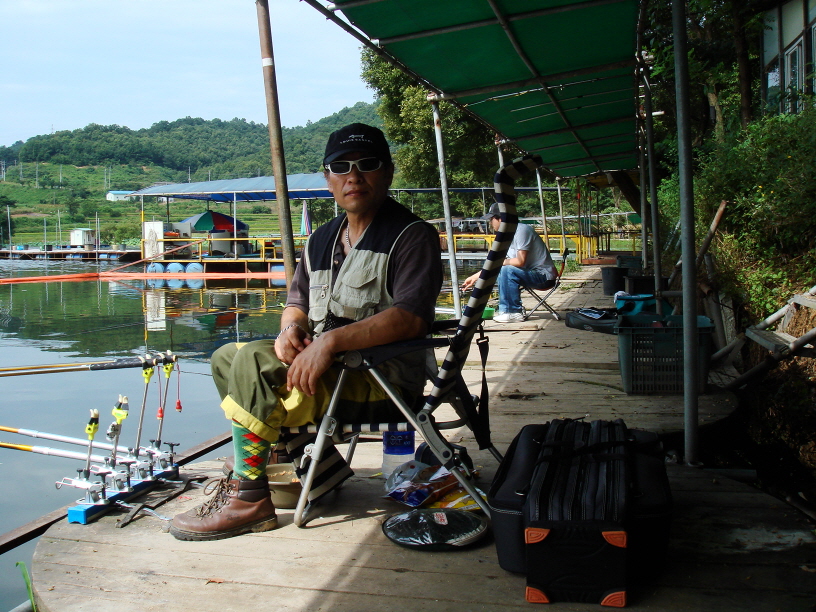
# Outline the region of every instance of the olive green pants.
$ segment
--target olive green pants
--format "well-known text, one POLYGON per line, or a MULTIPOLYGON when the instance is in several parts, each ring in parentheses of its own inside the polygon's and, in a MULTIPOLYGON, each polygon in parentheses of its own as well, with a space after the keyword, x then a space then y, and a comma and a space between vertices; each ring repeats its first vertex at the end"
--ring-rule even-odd
MULTIPOLYGON (((270 443, 277 442, 281 427, 295 427, 316 423, 321 419, 327 408, 341 370, 339 366, 333 366, 321 376, 315 396, 308 396, 295 389, 287 392, 286 385, 287 366, 276 357, 273 339, 241 343, 233 343, 219 347, 212 356, 211 367, 215 383, 222 401, 221 406, 227 418, 236 422, 270 443)), ((368 372, 350 371, 339 400, 337 414, 338 418, 352 422, 393 422, 402 420, 401 413, 368 372)))

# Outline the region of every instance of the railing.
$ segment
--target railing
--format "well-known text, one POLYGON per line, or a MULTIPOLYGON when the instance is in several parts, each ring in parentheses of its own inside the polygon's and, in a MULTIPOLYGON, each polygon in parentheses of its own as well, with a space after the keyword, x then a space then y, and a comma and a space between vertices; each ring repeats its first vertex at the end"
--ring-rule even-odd
MULTIPOLYGON (((174 236, 156 240, 154 248, 149 251, 158 255, 156 259, 164 261, 203 261, 221 257, 225 260, 236 260, 274 262, 283 262, 283 253, 280 239, 273 236, 200 238, 180 240, 174 236), (185 245, 190 244, 189 251, 182 249, 164 257, 160 254, 185 245)), ((565 235, 550 233, 548 248, 554 253, 563 252, 565 247, 570 249, 578 260, 597 257, 600 252, 620 250, 612 248, 612 240, 624 240, 628 242, 627 249, 634 254, 640 251, 640 233, 635 231, 617 231, 588 235, 570 233, 565 235)), ((485 252, 490 250, 495 234, 463 233, 453 235, 453 252, 485 252)), ((295 249, 302 249, 308 236, 294 236, 295 249)), ((440 234, 440 246, 443 252, 447 251, 447 235, 440 234)), ((146 257, 146 239, 141 241, 142 257, 146 257)))
MULTIPOLYGON (((283 260, 283 254, 280 238, 270 237, 226 237, 185 239, 181 240, 175 237, 168 237, 151 241, 151 246, 155 243, 156 247, 147 249, 147 240, 141 239, 141 250, 143 258, 152 257, 159 261, 182 261, 186 262, 197 261, 201 262, 215 258, 221 258, 225 260, 233 260, 272 261, 279 262, 283 260), (174 249, 178 249, 166 256, 164 254, 174 249), (190 248, 183 248, 186 244, 190 248)), ((296 249, 302 248, 308 236, 295 236, 294 241, 296 249)))

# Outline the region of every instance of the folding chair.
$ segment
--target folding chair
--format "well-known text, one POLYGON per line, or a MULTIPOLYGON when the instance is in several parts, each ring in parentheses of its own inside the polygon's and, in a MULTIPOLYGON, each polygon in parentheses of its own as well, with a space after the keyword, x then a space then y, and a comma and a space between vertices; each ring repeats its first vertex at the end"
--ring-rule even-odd
POLYGON ((556 276, 555 283, 552 287, 542 290, 536 290, 522 285, 521 289, 527 292, 535 299, 537 303, 532 309, 528 310, 522 306, 522 320, 526 321, 532 314, 542 306, 550 312, 554 316, 556 320, 560 320, 560 315, 546 302, 550 297, 558 288, 560 284, 567 260, 569 249, 565 248, 562 254, 561 264, 556 276), (541 295, 535 291, 545 291, 548 293, 541 295))
POLYGON ((467 358, 473 336, 480 329, 479 345, 483 365, 487 357, 487 340, 481 328, 482 315, 517 226, 514 181, 542 164, 540 156, 529 156, 516 161, 500 169, 495 178, 495 197, 501 212, 501 223, 463 314, 460 320, 437 322, 436 331, 441 327, 457 328, 449 337, 411 340, 360 350, 348 351, 339 357, 342 369, 325 414, 319 425, 298 428, 298 432, 316 434, 315 442, 305 446, 299 468, 306 472, 301 478, 302 490, 295 510, 294 523, 301 528, 307 523, 310 506, 310 496, 317 475, 325 452, 336 441, 350 441, 351 452, 360 432, 413 429, 418 432, 440 463, 449 470, 485 513, 490 517, 490 510, 470 479, 470 472, 455 447, 444 438, 441 432, 445 428, 468 426, 473 432, 480 450, 489 450, 499 462, 502 456, 491 443, 487 397, 487 385, 483 375, 481 396, 471 395, 461 375, 462 368, 467 358), (404 423, 376 424, 341 423, 336 415, 341 391, 350 370, 368 370, 404 416, 404 423), (404 401, 399 393, 377 367, 389 359, 409 352, 437 348, 448 347, 447 355, 433 379, 433 386, 417 412, 404 401), (449 402, 457 412, 458 420, 438 424, 433 413, 444 402, 449 402))

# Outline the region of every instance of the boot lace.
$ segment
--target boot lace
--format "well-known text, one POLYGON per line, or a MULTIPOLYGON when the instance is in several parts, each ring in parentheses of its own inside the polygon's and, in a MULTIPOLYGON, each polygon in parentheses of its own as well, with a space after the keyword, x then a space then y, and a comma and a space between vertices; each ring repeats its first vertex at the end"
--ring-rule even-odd
POLYGON ((224 506, 228 503, 230 496, 234 488, 232 482, 224 478, 210 480, 204 487, 203 494, 212 496, 196 509, 197 516, 202 518, 208 516, 214 512, 218 512, 224 506))

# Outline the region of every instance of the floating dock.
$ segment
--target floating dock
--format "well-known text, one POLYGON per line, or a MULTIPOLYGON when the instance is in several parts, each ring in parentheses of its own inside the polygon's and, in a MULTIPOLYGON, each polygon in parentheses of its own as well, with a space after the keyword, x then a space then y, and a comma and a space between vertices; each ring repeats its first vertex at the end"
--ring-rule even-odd
POLYGON ((138 261, 141 257, 141 252, 137 249, 93 248, 73 247, 33 248, 19 247, 11 249, 0 249, 0 259, 33 260, 74 261, 97 262, 107 261, 124 263, 138 261))

